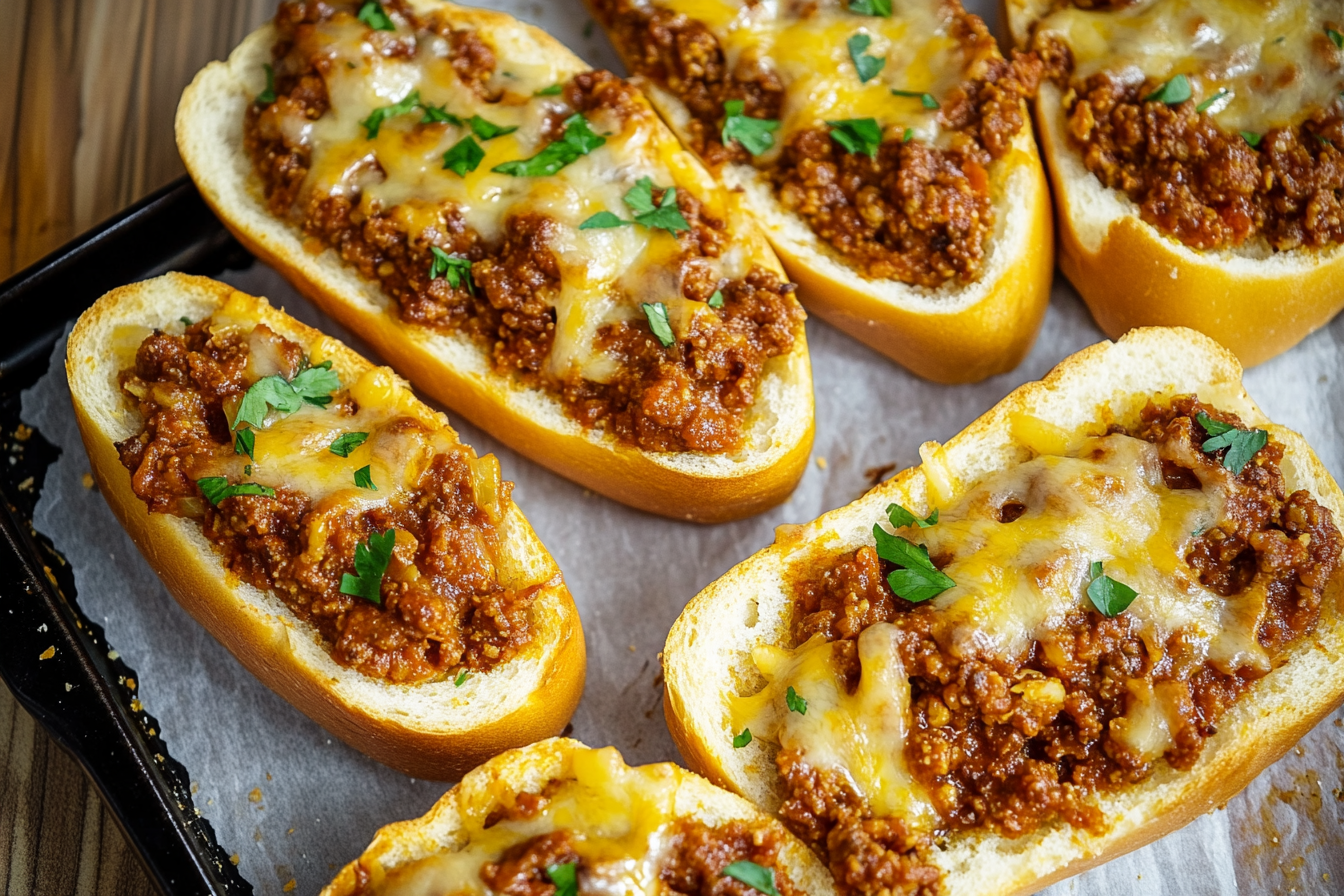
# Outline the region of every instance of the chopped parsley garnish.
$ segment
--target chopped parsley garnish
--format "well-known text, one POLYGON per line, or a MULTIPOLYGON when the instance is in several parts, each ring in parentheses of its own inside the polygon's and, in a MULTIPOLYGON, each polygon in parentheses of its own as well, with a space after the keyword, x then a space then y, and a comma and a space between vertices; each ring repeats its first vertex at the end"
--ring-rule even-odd
POLYGON ((1177 105, 1190 99, 1192 95, 1190 83, 1184 74, 1177 74, 1144 98, 1145 102, 1157 101, 1169 105, 1177 105))
POLYGON ((411 112, 420 106, 420 96, 418 90, 413 90, 397 103, 373 109, 367 118, 359 122, 360 126, 364 127, 366 131, 366 139, 371 140, 377 138, 382 123, 387 119, 411 112))
POLYGON ((1235 475, 1239 474, 1256 453, 1267 444, 1268 434, 1265 430, 1241 430, 1230 424, 1215 420, 1202 411, 1196 415, 1197 422, 1212 437, 1202 442, 1201 449, 1206 453, 1212 453, 1221 449, 1227 449, 1222 462, 1224 467, 1235 475))
POLYGON ((786 704, 789 710, 805 716, 807 710, 807 700, 798 695, 793 686, 789 686, 786 693, 786 704))
POLYGON ((562 138, 549 144, 531 158, 506 162, 494 167, 494 172, 521 177, 533 177, 553 175, 564 167, 606 143, 605 138, 593 132, 588 122, 581 113, 576 113, 565 120, 565 130, 562 138))
POLYGON ((501 126, 487 120, 478 115, 473 115, 468 123, 473 133, 484 142, 494 138, 510 134, 518 130, 518 126, 501 126))
POLYGON ((633 221, 628 221, 609 211, 598 212, 581 223, 579 229, 604 229, 636 223, 651 229, 662 229, 671 234, 690 229, 676 203, 676 187, 665 188, 660 205, 655 205, 652 198, 653 184, 650 177, 642 177, 623 197, 624 202, 635 213, 633 221))
POLYGON ((1344 34, 1335 29, 1327 27, 1325 30, 1327 35, 1337 48, 1344 49, 1344 34))
POLYGON ((848 7, 850 11, 862 15, 888 17, 892 16, 892 0, 850 0, 848 7))
POLYGON ((256 96, 255 101, 258 105, 265 106, 269 105, 275 102, 277 98, 274 87, 274 71, 271 65, 265 63, 263 66, 266 76, 266 86, 264 90, 256 96))
POLYGON ((722 308, 724 305, 724 297, 721 290, 715 290, 708 300, 707 304, 711 307, 716 308, 722 308))
POLYGON ((284 414, 291 414, 298 410, 304 402, 323 408, 332 400, 331 393, 340 388, 339 378, 331 369, 331 361, 326 361, 319 365, 305 367, 289 382, 277 373, 260 379, 248 389, 239 405, 232 427, 235 432, 245 423, 255 429, 263 428, 269 406, 284 414))
POLYGON ((206 477, 196 481, 202 493, 213 506, 217 506, 225 499, 236 496, 255 495, 267 497, 274 497, 276 493, 273 488, 252 482, 230 485, 226 477, 206 477))
POLYGON ((377 0, 368 0, 361 7, 356 18, 374 30, 387 31, 394 31, 396 26, 377 0))
POLYGON ((744 728, 741 733, 733 737, 732 744, 735 749, 740 749, 750 744, 752 740, 752 735, 749 728, 744 728))
POLYGON ((371 473, 371 465, 365 465, 354 472, 353 480, 356 487, 368 490, 377 491, 378 487, 373 483, 371 473))
POLYGON ((1103 574, 1103 562, 1093 561, 1090 568, 1091 581, 1087 589, 1087 595, 1098 611, 1108 618, 1113 618, 1125 610, 1137 596, 1137 592, 1129 586, 1103 574))
POLYGON ((185 316, 183 316, 178 319, 185 326, 189 327, 194 323, 191 319, 185 316))
POLYGON ((420 107, 423 111, 423 115, 420 121, 421 124, 444 123, 458 125, 462 124, 461 118, 446 110, 446 103, 439 106, 426 105, 422 103, 420 107))
POLYGON ((910 602, 922 602, 938 595, 954 586, 955 582, 932 564, 926 546, 916 544, 903 537, 889 534, 879 525, 874 525, 873 532, 879 557, 898 566, 888 576, 888 583, 896 595, 910 602))
POLYGON ((252 476, 252 465, 247 463, 244 467, 244 474, 249 477, 252 476))
POLYGON ((329 452, 347 459, 353 450, 365 442, 368 438, 369 434, 365 432, 346 432, 336 438, 329 447, 329 452))
POLYGON ((341 593, 362 598, 381 606, 381 583, 390 560, 395 542, 395 529, 390 528, 382 534, 374 532, 369 535, 366 543, 357 543, 354 552, 354 567, 357 575, 343 574, 340 587, 341 593))
POLYGON ((775 874, 773 869, 766 868, 754 862, 747 860, 740 860, 727 865, 719 875, 732 878, 767 896, 780 896, 775 886, 775 874))
POLYGON ((902 139, 903 143, 909 143, 912 139, 914 135, 913 128, 908 127, 903 131, 902 139))
POLYGON ((541 89, 535 92, 533 96, 555 96, 563 94, 563 84, 557 83, 541 89))
POLYGON ((940 108, 938 101, 930 93, 906 90, 892 89, 891 94, 899 97, 916 98, 920 100, 922 106, 926 109, 932 110, 940 108))
POLYGON ((831 127, 830 134, 831 138, 848 152, 854 154, 865 154, 874 159, 881 142, 882 131, 874 118, 859 119, 837 120, 825 122, 831 127))
POLYGON ((471 267, 472 263, 469 259, 447 253, 437 246, 431 246, 431 251, 433 258, 429 271, 430 279, 446 278, 450 286, 454 288, 465 286, 469 293, 474 293, 474 287, 471 275, 471 267))
POLYGON ((1228 90, 1224 88, 1219 88, 1214 94, 1203 101, 1196 106, 1196 111, 1202 113, 1206 111, 1214 104, 1221 99, 1229 94, 1228 90))
POLYGON ((461 687, 468 677, 468 671, 464 669, 459 672, 454 681, 455 687, 461 687))
POLYGON ((725 145, 735 140, 753 156, 761 155, 774 145, 774 133, 780 126, 779 121, 752 117, 744 115, 745 102, 741 100, 729 100, 724 102, 725 120, 721 135, 722 140, 725 145))
POLYGON ((898 528, 916 525, 921 528, 928 528, 937 523, 939 512, 936 507, 926 518, 920 518, 902 505, 892 503, 887 507, 886 512, 893 526, 898 528))
POLYGON ((577 861, 560 864, 551 864, 546 867, 546 874, 550 881, 555 887, 554 896, 577 896, 578 892, 577 873, 577 861))
POLYGON ((579 226, 579 230, 596 229, 605 229, 623 226, 634 223, 621 218, 613 212, 604 210, 597 213, 584 220, 579 226))
POLYGON ((472 136, 468 135, 463 138, 443 154, 443 168, 452 171, 461 177, 475 170, 486 155, 483 150, 472 136))
POLYGON ((676 341, 669 321, 667 308, 664 303, 641 303, 641 307, 646 317, 653 334, 664 347, 671 347, 676 341))
POLYGON ((847 39, 847 48, 861 83, 865 83, 877 76, 883 68, 886 61, 885 57, 876 57, 865 53, 873 41, 867 34, 856 34, 847 39))
POLYGON ((1259 145, 1263 138, 1263 135, 1253 132, 1243 130, 1239 132, 1240 136, 1253 148, 1258 148, 1259 145))
POLYGON ((250 428, 239 430, 235 432, 234 446, 236 455, 245 455, 251 459, 255 460, 254 450, 255 446, 255 433, 250 428))

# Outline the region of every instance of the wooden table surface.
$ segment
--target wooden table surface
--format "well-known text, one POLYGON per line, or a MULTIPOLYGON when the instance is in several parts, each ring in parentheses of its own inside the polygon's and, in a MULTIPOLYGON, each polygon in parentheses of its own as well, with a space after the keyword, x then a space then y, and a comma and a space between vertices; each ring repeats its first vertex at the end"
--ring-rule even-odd
MULTIPOLYGON (((271 16, 277 0, 0 0, 0 124, 0 197, 0 280, 31 263, 184 172, 174 144, 172 122, 178 96, 197 70, 209 60, 223 58, 244 35, 271 16)), ((0 896, 44 896, 154 893, 154 887, 79 766, 47 737, 4 687, 0 688, 0 896)))

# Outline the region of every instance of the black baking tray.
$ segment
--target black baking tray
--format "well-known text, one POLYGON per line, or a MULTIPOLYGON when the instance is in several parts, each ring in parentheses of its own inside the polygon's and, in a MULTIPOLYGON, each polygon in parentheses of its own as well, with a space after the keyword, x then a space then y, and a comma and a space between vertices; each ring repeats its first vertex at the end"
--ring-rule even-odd
POLYGON ((49 541, 32 528, 32 515, 48 468, 60 450, 20 423, 20 393, 47 372, 52 349, 70 323, 107 290, 174 270, 207 275, 248 266, 254 261, 212 214, 189 179, 183 177, 0 284, 0 317, 9 325, 0 329, 0 435, 10 460, 0 467, 0 675, 21 704, 85 770, 164 896, 252 894, 252 890, 217 842, 210 824, 195 813, 186 768, 172 759, 155 719, 143 711, 135 693, 136 672, 120 660, 101 629, 80 611, 70 568, 49 541))

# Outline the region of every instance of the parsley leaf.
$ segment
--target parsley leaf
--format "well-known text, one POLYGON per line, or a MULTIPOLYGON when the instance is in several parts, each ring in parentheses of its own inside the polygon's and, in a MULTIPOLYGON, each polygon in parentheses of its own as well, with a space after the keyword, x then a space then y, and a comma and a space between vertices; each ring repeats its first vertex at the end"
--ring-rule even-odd
POLYGON ((248 389, 238 407, 232 427, 236 432, 243 423, 257 429, 263 429, 269 406, 284 414, 292 414, 301 407, 302 401, 293 388, 281 375, 276 374, 259 379, 248 389))
POLYGON ((1228 90, 1224 88, 1219 88, 1214 94, 1207 98, 1196 106, 1196 111, 1200 113, 1205 112, 1218 101, 1229 94, 1228 90))
POLYGON ((588 122, 581 113, 576 113, 565 120, 565 131, 560 139, 549 144, 534 156, 528 159, 505 162, 493 168, 494 172, 521 177, 532 177, 553 175, 564 167, 601 146, 606 142, 605 138, 593 132, 588 122))
POLYGON ((936 507, 927 518, 920 518, 903 506, 892 502, 885 511, 894 527, 906 527, 917 524, 920 528, 928 528, 937 523, 939 513, 936 507))
MULTIPOLYGON (((635 221, 650 229, 662 229, 673 235, 681 231, 689 230, 689 226, 679 209, 676 200, 676 187, 668 187, 664 192, 659 206, 655 209, 650 206, 650 210, 635 214, 635 221)), ((630 205, 630 194, 643 187, 651 187, 650 178, 642 178, 624 198, 630 205)))
POLYGON ((886 61, 885 57, 876 57, 865 54, 871 43, 871 37, 865 34, 856 34, 847 39, 847 48, 861 83, 865 83, 878 75, 883 68, 886 61))
POLYGON ((493 138, 510 134, 518 130, 518 126, 501 126, 487 120, 478 115, 473 115, 468 123, 474 134, 483 141, 487 141, 493 138))
POLYGON ((1157 101, 1169 105, 1176 105, 1190 99, 1192 95, 1191 87, 1187 78, 1184 74, 1178 74, 1160 86, 1150 94, 1143 98, 1145 102, 1157 101))
POLYGON ((446 103, 439 106, 426 105, 422 103, 421 108, 424 114, 419 122, 423 124, 438 123, 446 123, 456 125, 462 125, 462 120, 458 116, 446 110, 446 103))
POLYGON ((351 452, 366 441, 369 435, 365 432, 346 432, 336 438, 329 447, 330 452, 341 457, 348 458, 351 452))
POLYGON ((933 110, 940 108, 938 101, 930 93, 906 90, 892 89, 890 94, 901 97, 914 98, 918 98, 925 109, 933 110))
POLYGON ((604 210, 593 215, 583 221, 579 226, 579 230, 612 228, 632 224, 633 222, 624 220, 612 212, 604 210))
POLYGON ((780 126, 779 121, 752 117, 742 114, 746 104, 741 100, 729 100, 724 103, 725 121, 721 134, 723 143, 727 144, 735 140, 753 156, 761 155, 774 145, 774 133, 780 126))
POLYGON ((652 199, 653 185, 650 177, 641 177, 633 187, 624 194, 623 201, 636 215, 649 213, 657 208, 652 199))
POLYGON ((366 543, 356 543, 353 563, 357 575, 343 574, 340 589, 341 593, 362 598, 378 605, 382 605, 381 592, 381 583, 390 560, 395 542, 395 529, 390 528, 384 533, 371 532, 366 543))
POLYGON ((371 475, 371 465, 366 465, 355 471, 353 478, 355 486, 367 490, 377 491, 378 487, 373 483, 371 475))
POLYGON ((485 154, 483 150, 471 135, 464 137, 443 154, 443 169, 451 170, 461 178, 476 169, 484 158, 485 154))
POLYGON ((451 287, 458 288, 464 285, 468 292, 474 294, 474 286, 471 274, 471 267, 472 263, 469 259, 447 253, 437 246, 431 246, 431 253, 433 257, 429 271, 430 279, 446 278, 451 287))
POLYGON ((848 7, 850 11, 861 15, 890 17, 892 13, 892 0, 851 0, 848 7))
POLYGON ((460 687, 466 680, 468 676, 468 671, 464 669, 459 672, 454 681, 455 687, 460 687))
POLYGON ((561 95, 563 92, 563 84, 557 83, 541 89, 532 94, 535 96, 552 96, 561 95))
POLYGON ((555 888, 554 896, 577 896, 578 892, 577 875, 577 861, 560 864, 551 864, 546 867, 546 875, 555 888))
POLYGON ((274 103, 277 98, 274 86, 274 71, 271 65, 265 63, 263 66, 266 76, 266 86, 264 90, 255 97, 255 103, 262 106, 267 106, 274 103))
POLYGON ((1268 434, 1265 430, 1241 430, 1229 424, 1214 420, 1202 411, 1196 415, 1196 420, 1211 437, 1202 443, 1201 448, 1205 453, 1211 453, 1224 448, 1228 449, 1222 461, 1224 467, 1235 475, 1239 474, 1258 451, 1267 444, 1268 434))
POLYGON ((719 876, 732 878, 767 896, 780 896, 775 886, 775 874, 773 869, 769 869, 748 860, 740 860, 727 865, 719 876))
POLYGON ((732 744, 735 749, 740 749, 750 744, 752 740, 752 735, 749 728, 744 728, 741 733, 733 737, 732 744))
POLYGON ((789 686, 786 693, 786 703, 789 710, 800 714, 805 715, 807 711, 807 700, 798 695, 793 686, 789 686))
POLYGON ((1103 562, 1093 561, 1090 568, 1091 581, 1087 589, 1087 595, 1098 611, 1108 618, 1113 618, 1125 610, 1137 596, 1137 592, 1130 587, 1103 574, 1103 562))
POLYGON ((903 130, 902 141, 904 143, 908 143, 912 140, 914 133, 913 128, 908 127, 903 130))
POLYGON ((1263 138, 1263 135, 1253 132, 1243 130, 1239 132, 1240 136, 1253 148, 1257 148, 1263 138))
POLYGON ((251 429, 240 429, 235 434, 234 446, 236 455, 245 455, 254 460, 255 434, 251 429))
POLYGON ((387 31, 395 31, 395 25, 377 0, 368 0, 361 7, 356 18, 374 30, 387 31))
POLYGON ((226 477, 206 477, 196 481, 202 493, 213 506, 217 506, 225 499, 236 496, 251 495, 257 495, 267 497, 275 497, 275 489, 252 482, 230 485, 226 477))
POLYGON ((902 537, 889 534, 878 525, 874 525, 873 532, 879 557, 899 567, 888 575, 888 583, 896 595, 911 602, 922 602, 940 594, 956 584, 952 579, 934 567, 926 547, 914 543, 902 537))
POLYGON ((854 154, 863 153, 874 159, 882 138, 882 131, 874 118, 838 120, 825 122, 831 127, 830 134, 831 138, 848 152, 854 154))
POLYGON ((332 401, 332 393, 340 388, 339 378, 332 369, 332 361, 326 361, 319 365, 308 367, 300 371, 289 384, 294 391, 303 401, 318 407, 324 407, 332 401))
POLYGON ((360 126, 364 127, 366 131, 366 139, 371 140, 377 138, 382 123, 388 118, 399 116, 415 110, 420 104, 419 90, 413 90, 397 103, 373 109, 367 118, 359 122, 360 126))
POLYGON ((721 290, 715 290, 715 291, 708 300, 707 304, 711 307, 716 308, 722 308, 724 305, 724 297, 721 290))
POLYGON ((1344 49, 1344 34, 1332 28, 1327 27, 1325 30, 1327 35, 1337 48, 1344 49))
POLYGON ((675 337, 671 328, 666 305, 660 302, 658 303, 641 303, 640 307, 643 311, 653 334, 664 347, 671 347, 675 341, 675 337))

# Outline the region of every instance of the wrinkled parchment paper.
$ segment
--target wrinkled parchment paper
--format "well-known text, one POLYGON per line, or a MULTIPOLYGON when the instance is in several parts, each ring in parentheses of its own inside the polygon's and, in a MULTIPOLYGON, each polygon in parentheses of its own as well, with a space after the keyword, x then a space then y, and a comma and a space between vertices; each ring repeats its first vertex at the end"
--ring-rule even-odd
MULTIPOLYGON (((663 723, 658 655, 669 627, 690 597, 733 565, 771 542, 776 525, 804 522, 853 500, 872 485, 873 471, 918 464, 917 447, 926 439, 946 440, 1021 382, 1038 379, 1065 355, 1103 338, 1071 287, 1059 276, 1042 331, 1028 359, 1015 371, 974 386, 945 387, 922 381, 816 319, 807 322, 818 410, 813 462, 788 503, 750 520, 705 528, 642 514, 584 490, 508 450, 456 415, 449 415, 467 444, 498 455, 518 502, 560 565, 581 612, 590 657, 586 690, 573 722, 573 735, 591 745, 616 745, 630 763, 680 759, 663 723)), ((199 787, 194 802, 259 894, 316 893, 342 865, 356 857, 381 825, 424 813, 447 785, 409 779, 347 748, 255 680, 172 600, 96 493, 81 483, 89 468, 75 425, 63 370, 64 340, 53 354, 51 372, 23 396, 23 418, 64 450, 48 476, 34 520, 74 567, 79 603, 139 676, 139 694, 147 711, 158 718, 169 749, 199 787)), ((1146 848, 1051 888, 1046 893, 1109 896, 1249 896, 1273 893, 1337 893, 1344 886, 1344 715, 1336 712, 1231 803, 1146 848)), ((1285 355, 1247 372, 1246 387, 1272 419, 1304 434, 1337 479, 1344 471, 1344 315, 1285 355)), ((606 40, 574 0, 549 2, 487 2, 547 28, 595 65, 621 70, 606 40)), ((377 357, 290 288, 273 270, 259 264, 222 278, 377 357)))

